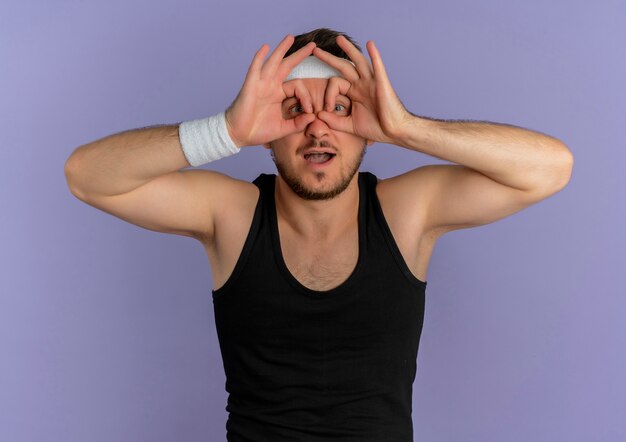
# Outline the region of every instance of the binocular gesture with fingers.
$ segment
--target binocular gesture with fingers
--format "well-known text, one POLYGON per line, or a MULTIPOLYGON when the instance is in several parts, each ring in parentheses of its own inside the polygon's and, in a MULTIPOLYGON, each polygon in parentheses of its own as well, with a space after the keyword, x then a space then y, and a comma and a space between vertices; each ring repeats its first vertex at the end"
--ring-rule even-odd
POLYGON ((316 115, 332 129, 350 133, 368 140, 394 144, 398 143, 411 116, 399 100, 389 82, 380 54, 372 41, 368 42, 367 47, 373 67, 359 50, 343 36, 337 37, 337 42, 354 63, 324 51, 311 42, 287 57, 283 57, 294 42, 294 36, 286 35, 267 60, 263 61, 269 50, 269 46, 265 44, 257 51, 247 72, 243 86, 236 98, 226 111, 227 126, 231 137, 238 147, 261 145, 303 130, 315 119, 311 97, 301 81, 285 81, 291 70, 308 56, 313 55, 339 72, 343 77, 334 76, 329 79, 325 93, 325 108, 316 115), (297 97, 303 111, 294 118, 282 118, 281 103, 289 97, 297 97), (351 99, 351 113, 343 116, 330 111, 335 107, 336 97, 340 94, 351 99))

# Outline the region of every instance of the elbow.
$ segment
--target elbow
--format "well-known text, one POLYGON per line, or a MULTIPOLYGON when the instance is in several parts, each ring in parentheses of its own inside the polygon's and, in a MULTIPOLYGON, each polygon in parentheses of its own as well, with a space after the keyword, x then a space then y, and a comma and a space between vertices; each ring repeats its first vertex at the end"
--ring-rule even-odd
POLYGON ((79 189, 78 182, 79 160, 76 149, 67 159, 64 165, 64 174, 67 186, 72 194, 83 201, 84 197, 79 189))
POLYGON ((70 189, 76 174, 76 167, 77 160, 75 150, 67 159, 64 165, 64 175, 67 183, 70 189))
POLYGON ((559 142, 559 146, 557 158, 554 165, 551 169, 547 180, 547 187, 552 191, 549 193, 556 193, 562 190, 570 181, 573 169, 574 161, 573 155, 564 143, 559 142))
POLYGON ((544 162, 541 169, 537 174, 535 178, 535 186, 529 192, 534 195, 538 199, 543 199, 553 195, 559 192, 567 186, 571 178, 574 162, 573 155, 565 145, 559 141, 556 149, 551 158, 550 162, 544 162))
POLYGON ((556 174, 558 178, 557 183, 560 190, 564 188, 569 182, 571 178, 572 173, 574 164, 574 158, 572 153, 565 144, 561 142, 561 150, 562 156, 559 162, 558 170, 557 174, 556 174))

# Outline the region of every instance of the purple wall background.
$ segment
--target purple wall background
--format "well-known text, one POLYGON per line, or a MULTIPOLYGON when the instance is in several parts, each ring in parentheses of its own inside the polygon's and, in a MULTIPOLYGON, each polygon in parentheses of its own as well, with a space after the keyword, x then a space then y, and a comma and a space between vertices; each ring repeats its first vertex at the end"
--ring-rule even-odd
MULTIPOLYGON (((254 52, 265 42, 273 49, 283 36, 326 26, 347 32, 363 45, 371 38, 378 44, 395 90, 412 112, 433 117, 504 122, 547 133, 563 140, 574 154, 575 166, 570 184, 556 195, 504 220, 482 227, 451 232, 439 240, 429 267, 426 312, 415 383, 413 416, 416 441, 623 441, 626 437, 626 310, 624 172, 626 2, 620 1, 507 1, 357 2, 319 1, 306 5, 299 2, 205 1, 4 1, 0 18, 1 240, 0 265, 0 441, 225 441, 225 381, 212 312, 210 268, 203 250, 195 240, 143 230, 80 202, 68 192, 63 172, 64 161, 76 146, 126 129, 201 117, 223 110, 236 96, 254 52)), ((369 150, 362 168, 385 178, 439 159, 381 143, 369 150)), ((267 150, 253 148, 209 166, 238 178, 253 180, 260 172, 276 172, 267 150)))

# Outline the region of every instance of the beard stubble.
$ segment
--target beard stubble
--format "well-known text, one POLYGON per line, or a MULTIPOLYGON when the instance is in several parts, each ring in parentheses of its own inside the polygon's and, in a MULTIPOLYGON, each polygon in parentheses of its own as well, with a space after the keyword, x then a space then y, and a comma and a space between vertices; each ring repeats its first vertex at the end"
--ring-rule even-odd
MULTIPOLYGON (((316 191, 305 186, 300 177, 287 169, 282 162, 276 160, 272 145, 271 155, 280 176, 287 184, 294 193, 304 200, 328 200, 333 198, 342 193, 349 185, 352 179, 359 169, 367 149, 367 141, 364 141, 363 147, 359 156, 351 166, 347 173, 342 175, 340 181, 332 189, 325 191, 316 191)), ((328 142, 312 140, 312 141, 298 150, 303 150, 316 147, 333 147, 328 142)), ((323 171, 313 172, 319 183, 327 176, 327 172, 323 171)))

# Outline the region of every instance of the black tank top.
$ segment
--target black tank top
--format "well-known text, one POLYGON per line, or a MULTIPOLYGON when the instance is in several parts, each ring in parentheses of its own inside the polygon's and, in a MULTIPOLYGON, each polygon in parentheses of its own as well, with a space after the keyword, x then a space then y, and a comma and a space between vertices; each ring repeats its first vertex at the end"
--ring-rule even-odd
POLYGON ((413 275, 404 261, 383 215, 375 190, 377 178, 370 172, 358 172, 359 200, 358 218, 359 256, 352 274, 339 286, 327 291, 312 290, 301 284, 289 271, 283 259, 279 240, 274 193, 276 174, 262 174, 252 182, 260 188, 260 194, 249 232, 232 274, 223 286, 212 292, 217 333, 226 376, 227 406, 227 440, 255 442, 308 441, 413 442, 412 388, 416 372, 416 361, 423 322, 426 283, 413 275))

